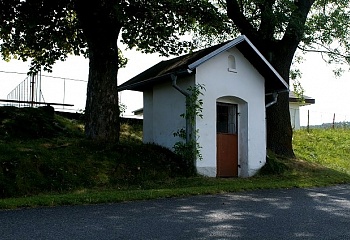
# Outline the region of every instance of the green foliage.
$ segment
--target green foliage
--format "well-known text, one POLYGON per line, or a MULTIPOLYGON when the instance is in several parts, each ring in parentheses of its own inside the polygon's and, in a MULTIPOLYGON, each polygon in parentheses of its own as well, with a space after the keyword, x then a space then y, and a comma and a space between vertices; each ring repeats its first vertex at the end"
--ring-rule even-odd
POLYGON ((192 124, 195 124, 195 118, 198 117, 202 118, 203 117, 202 113, 203 107, 202 109, 203 101, 203 100, 199 97, 203 95, 203 91, 205 91, 206 90, 204 85, 200 84, 196 84, 195 86, 191 86, 187 89, 190 94, 187 99, 187 103, 186 112, 184 118, 189 119, 190 119, 192 124))
POLYGON ((260 169, 259 174, 262 175, 280 175, 286 173, 290 168, 284 161, 277 156, 271 152, 270 151, 267 155, 266 160, 266 164, 260 169))
POLYGON ((123 115, 125 112, 127 108, 127 105, 123 103, 119 102, 119 108, 120 116, 124 116, 123 115))
POLYGON ((168 149, 152 144, 142 144, 141 138, 142 132, 142 124, 133 121, 122 123, 122 143, 110 145, 98 144, 85 140, 79 123, 56 115, 47 114, 44 109, 32 109, 26 108, 20 109, 12 107, 1 107, 0 112, 1 119, 0 126, 0 198, 15 196, 27 196, 47 192, 63 192, 86 188, 102 187, 131 188, 143 188, 144 184, 154 181, 161 181, 180 176, 185 177, 193 175, 188 169, 188 163, 168 149), (29 123, 34 120, 35 126, 29 123))
POLYGON ((220 22, 224 14, 218 12, 216 7, 208 0, 164 0, 160 1, 152 0, 124 0, 120 1, 108 0, 104 1, 100 0, 87 1, 83 0, 42 0, 18 1, 0 1, 0 52, 3 58, 9 61, 11 57, 31 61, 30 72, 37 72, 42 69, 50 71, 53 64, 59 60, 65 60, 69 54, 82 55, 90 58, 89 79, 87 94, 85 132, 87 137, 96 141, 115 142, 119 140, 119 130, 115 127, 118 123, 119 116, 117 88, 117 77, 118 69, 126 64, 126 60, 122 55, 118 46, 120 41, 128 46, 147 53, 156 52, 167 56, 181 53, 192 50, 194 47, 192 43, 180 37, 191 31, 201 28, 201 34, 219 33, 221 29, 210 24, 220 22))
POLYGON ((13 139, 28 139, 49 138, 63 136, 75 136, 77 137, 82 136, 82 127, 78 122, 61 117, 53 113, 53 109, 49 107, 35 108, 27 108, 5 107, 0 107, 0 140, 13 139))
MULTIPOLYGON (((294 146, 298 157, 305 153, 306 159, 288 159, 269 153, 268 168, 266 172, 251 178, 236 178, 226 179, 210 178, 197 176, 188 178, 184 177, 169 178, 165 176, 161 166, 155 168, 153 165, 165 163, 172 165, 174 161, 167 161, 168 150, 158 146, 150 145, 151 149, 144 150, 141 146, 142 151, 137 153, 141 144, 132 145, 129 143, 107 147, 95 145, 90 142, 75 142, 76 146, 70 148, 58 147, 51 155, 57 160, 57 149, 62 149, 61 154, 65 154, 66 159, 77 146, 75 159, 63 160, 55 164, 53 160, 46 164, 46 172, 50 172, 55 181, 43 179, 36 169, 44 160, 40 152, 39 141, 21 142, 17 145, 13 142, 4 141, 0 140, 0 151, 7 147, 13 157, 6 161, 0 160, 0 188, 4 194, 4 189, 13 196, 19 196, 19 189, 25 189, 26 197, 6 198, 0 199, 0 209, 9 208, 47 206, 86 204, 115 202, 181 196, 188 196, 202 194, 212 194, 262 189, 326 186, 350 182, 350 167, 347 163, 349 158, 346 153, 348 144, 347 136, 343 145, 341 142, 342 138, 350 134, 348 129, 342 132, 332 130, 320 131, 315 131, 311 138, 306 131, 296 131, 294 141, 294 146), (32 187, 38 186, 41 180, 51 182, 51 186, 60 186, 55 182, 60 182, 72 191, 47 193, 47 189, 32 187), (164 156, 163 160, 156 161, 148 171, 151 180, 141 171, 146 171, 141 164, 145 155, 148 159, 158 159, 159 152, 164 156), (128 157, 123 164, 132 161, 130 169, 125 165, 116 165, 116 149, 128 157), (33 160, 22 163, 16 160, 19 148, 22 158, 34 151, 39 159, 32 156, 33 160), (90 188, 83 188, 81 183, 76 189, 72 183, 75 179, 81 177, 86 180, 86 186, 94 186, 90 188), (19 181, 21 188, 16 187, 20 163, 22 166, 21 175, 26 181, 19 181), (314 159, 320 160, 327 158, 328 154, 332 155, 331 159, 332 165, 327 162, 320 164, 316 163, 314 159), (83 151, 88 160, 87 165, 79 160, 83 151), (328 144, 334 141, 344 146, 334 148, 328 144), (77 176, 68 176, 70 171, 76 171, 77 176), (123 177, 128 178, 133 184, 123 181, 123 177), (339 160, 338 156, 344 155, 344 161, 339 160), (79 175, 80 170, 88 176, 79 175), (319 148, 315 145, 319 144, 322 139, 322 143, 319 148), (128 171, 123 173, 123 168, 128 171), (40 191, 39 195, 33 194, 40 191), (116 184, 110 184, 112 180, 116 184), (32 185, 27 184, 28 180, 32 185), (134 162, 136 158, 140 160, 134 162), (68 166, 63 166, 67 162, 68 166), (346 169, 341 171, 336 169, 346 169), (78 170, 74 167, 74 163, 78 170)), ((52 142, 53 150, 64 142, 52 142)), ((171 168, 181 172, 187 168, 177 169, 178 163, 171 168)), ((4 159, 4 155, 0 155, 0 159, 4 159)))
POLYGON ((74 190, 82 188, 105 187, 118 187, 122 188, 130 186, 142 187, 144 181, 159 181, 174 177, 185 176, 189 176, 190 174, 187 167, 187 163, 169 150, 156 145, 130 144, 120 144, 113 146, 97 146, 88 142, 81 141, 73 142, 68 140, 57 142, 46 140, 41 140, 34 143, 21 142, 0 143, 0 149, 1 153, 0 160, 0 198, 5 197, 31 195, 46 192, 62 192, 74 190))
POLYGON ((302 104, 303 103, 305 102, 304 94, 304 90, 299 80, 294 80, 293 83, 293 89, 294 93, 302 104))
POLYGON ((337 129, 310 129, 310 132, 306 132, 306 130, 299 130, 294 133, 293 144, 295 148, 295 152, 298 157, 306 160, 313 163, 320 164, 338 171, 343 172, 350 174, 350 130, 347 128, 339 128, 337 129))
MULTIPOLYGON (((74 1, 70 0, 38 0, 34 1, 0 1, 0 51, 4 59, 9 60, 13 57, 19 59, 32 61, 31 71, 38 71, 43 65, 45 70, 50 70, 56 60, 65 60, 69 54, 82 55, 89 57, 88 43, 92 43, 94 36, 91 32, 103 34, 105 27, 111 33, 111 27, 117 28, 122 27, 121 37, 123 42, 130 48, 134 47, 145 52, 158 52, 164 55, 179 54, 186 49, 192 49, 192 43, 180 40, 179 36, 198 28, 203 28, 200 33, 205 34, 219 33, 219 26, 211 26, 216 22, 220 22, 224 14, 218 13, 216 8, 207 0, 198 0, 192 1, 184 0, 140 1, 136 0, 126 1, 96 1, 87 3, 81 0, 74 1), (86 21, 91 21, 91 14, 95 15, 94 24, 88 25, 86 21), (83 16, 90 14, 88 19, 83 16)), ((100 45, 108 45, 108 36, 97 36, 100 41, 100 45)), ((118 50, 118 52, 121 67, 127 63, 118 50)))
POLYGON ((215 1, 220 9, 226 10, 234 25, 229 26, 226 21, 223 22, 224 27, 223 35, 230 33, 233 35, 244 34, 252 39, 258 36, 260 41, 270 40, 283 43, 283 38, 298 37, 299 48, 305 52, 316 52, 321 53, 324 60, 330 63, 341 63, 335 71, 336 76, 344 70, 342 64, 350 65, 350 50, 349 33, 350 27, 348 23, 350 19, 349 0, 342 1, 326 0, 309 1, 269 0, 248 0, 240 1, 236 0, 224 1, 215 1))
MULTIPOLYGON (((329 63, 339 63, 338 67, 342 68, 344 63, 347 67, 350 62, 350 42, 348 41, 350 29, 348 22, 350 21, 349 0, 340 1, 324 0, 322 1, 315 1, 315 2, 307 20, 305 28, 305 35, 301 47, 304 50, 321 53, 324 60, 329 63)), ((342 70, 338 69, 334 72, 339 74, 342 70)))
POLYGON ((196 116, 197 117, 203 118, 202 111, 203 100, 199 98, 203 93, 201 92, 205 89, 204 85, 198 84, 195 86, 190 86, 187 90, 189 95, 186 98, 186 113, 181 114, 180 116, 188 121, 191 126, 187 131, 192 131, 189 133, 187 133, 185 128, 182 128, 173 133, 174 137, 178 137, 182 139, 182 140, 175 143, 173 148, 175 152, 181 156, 189 162, 192 162, 192 168, 195 173, 195 166, 194 161, 197 159, 203 159, 200 151, 201 147, 198 142, 199 133, 199 129, 193 130, 195 127, 196 116), (190 134, 190 139, 187 139, 187 134, 190 134))
MULTIPOLYGON (((175 143, 173 147, 175 154, 179 155, 186 163, 187 168, 188 166, 188 170, 193 176, 196 172, 195 159, 202 159, 202 157, 199 144, 196 141, 192 140, 188 142, 179 141, 175 143)), ((177 132, 173 135, 176 136, 177 132)))
POLYGON ((124 57, 122 52, 119 48, 118 51, 118 60, 119 58, 118 64, 118 68, 125 68, 126 64, 127 66, 128 60, 128 59, 124 57))
POLYGON ((122 121, 121 126, 121 132, 120 134, 121 142, 132 142, 141 144, 142 143, 143 133, 143 127, 142 120, 139 121, 141 122, 132 121, 131 122, 129 118, 129 121, 122 121))
POLYGON ((1 53, 5 60, 9 60, 11 56, 26 61, 30 59, 32 63, 31 71, 37 72, 43 65, 45 70, 50 70, 53 63, 58 60, 65 60, 69 54, 73 53, 77 55, 86 54, 86 50, 87 46, 82 32, 78 27, 78 20, 72 8, 72 4, 70 0, 66 0, 60 1, 55 0, 51 1, 0 1, 1 14, 0 21, 0 39, 2 40, 0 46, 1 53))

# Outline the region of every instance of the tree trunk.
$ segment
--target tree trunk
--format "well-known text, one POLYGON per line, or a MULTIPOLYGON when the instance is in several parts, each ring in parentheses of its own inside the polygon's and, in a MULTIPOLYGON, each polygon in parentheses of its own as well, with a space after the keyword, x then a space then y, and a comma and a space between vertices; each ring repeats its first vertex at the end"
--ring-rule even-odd
MULTIPOLYGON (((237 0, 226 0, 227 6, 227 14, 237 27, 239 31, 247 36, 277 71, 285 81, 289 84, 289 72, 294 55, 298 45, 302 38, 304 31, 306 19, 314 0, 302 0, 294 1, 295 7, 291 13, 283 38, 280 40, 275 39, 275 18, 272 5, 276 4, 276 0, 262 1, 260 6, 261 16, 261 23, 260 28, 256 29, 245 15, 242 9, 242 3, 237 0)), ((266 110, 267 128, 267 148, 278 154, 290 157, 294 156, 292 145, 292 130, 290 121, 289 104, 289 96, 287 92, 279 94, 277 103, 266 110)))
MULTIPOLYGON (((289 103, 289 95, 288 90, 284 92, 280 92, 278 96, 277 103, 271 106, 266 109, 266 118, 267 140, 267 148, 280 155, 288 157, 294 157, 292 142, 292 135, 293 133, 290 120, 289 103)), ((258 38, 253 38, 252 41, 259 50, 272 65, 285 81, 289 84, 289 72, 298 42, 292 41, 278 41, 268 40, 262 41, 258 38)))
POLYGON ((118 62, 117 49, 114 54, 110 54, 114 51, 111 49, 109 53, 103 53, 103 51, 98 48, 95 49, 91 47, 89 49, 89 75, 87 93, 85 113, 85 133, 88 138, 93 140, 113 143, 119 141, 119 132, 120 128, 119 121, 119 110, 118 99, 117 82, 118 62))
MULTIPOLYGON (((293 151, 292 140, 293 131, 292 130, 290 118, 289 103, 289 91, 279 93, 277 103, 271 106, 266 109, 266 116, 267 138, 267 148, 271 150, 277 154, 282 155, 288 157, 293 157, 295 156, 293 151)), ((297 44, 298 43, 286 42, 281 41, 278 43, 270 43, 270 46, 272 46, 269 56, 271 56, 269 60, 276 70, 289 85, 289 73, 292 62, 297 44)))
POLYGON ((288 92, 284 92, 279 94, 277 103, 271 106, 266 109, 266 116, 267 138, 267 148, 271 150, 277 154, 282 155, 288 157, 294 157, 294 154, 292 144, 292 134, 293 134, 290 121, 289 102, 289 96, 288 92))
POLYGON ((111 1, 94 0, 90 1, 78 0, 75 3, 76 12, 88 45, 89 60, 89 73, 85 113, 85 133, 87 138, 100 142, 113 143, 119 141, 119 132, 120 128, 119 121, 119 106, 117 86, 118 60, 118 49, 117 44, 119 33, 121 29, 121 25, 118 19, 116 8, 111 1))

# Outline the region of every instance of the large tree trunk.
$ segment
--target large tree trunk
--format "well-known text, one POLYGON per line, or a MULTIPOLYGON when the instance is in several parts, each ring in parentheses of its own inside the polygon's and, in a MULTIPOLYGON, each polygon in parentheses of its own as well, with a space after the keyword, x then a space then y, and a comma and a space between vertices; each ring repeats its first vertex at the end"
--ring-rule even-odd
MULTIPOLYGON (((267 148, 280 155, 288 157, 295 157, 292 145, 292 135, 293 133, 291 125, 289 107, 289 94, 287 90, 278 93, 278 98, 276 103, 266 109, 266 119, 267 141, 267 148)), ((289 84, 289 73, 295 52, 298 45, 298 41, 289 39, 279 40, 274 40, 268 39, 262 40, 260 35, 252 35, 248 37, 264 56, 272 65, 285 81, 289 84)), ((267 82, 270 79, 266 79, 267 82)))
POLYGON ((108 142, 117 142, 119 139, 119 108, 118 101, 117 80, 118 62, 117 49, 111 49, 106 53, 104 49, 89 47, 89 58, 90 62, 89 67, 89 74, 85 113, 85 132, 87 137, 93 140, 108 142))
POLYGON ((89 74, 85 113, 85 131, 87 138, 91 139, 95 141, 113 143, 119 141, 119 132, 120 128, 119 121, 119 109, 117 85, 118 61, 118 50, 117 43, 119 34, 121 27, 113 1, 93 0, 90 1, 78 0, 75 3, 76 12, 88 45, 89 61, 89 74))
MULTIPOLYGON (((277 103, 271 106, 266 109, 266 118, 267 140, 267 148, 280 155, 288 157, 294 157, 294 154, 292 144, 292 135, 293 133, 291 125, 289 107, 289 91, 279 92, 278 96, 277 103)), ((297 48, 298 42, 294 41, 274 41, 268 40, 262 41, 259 39, 254 38, 252 41, 285 81, 289 84, 289 73, 296 48, 297 48)))
MULTIPOLYGON (((287 91, 279 93, 277 103, 271 106, 266 109, 266 117, 267 139, 267 148, 273 151, 277 154, 282 155, 288 157, 294 157, 292 142, 292 135, 293 133, 291 125, 289 107, 289 93, 290 92, 287 91)), ((281 42, 275 47, 272 51, 272 58, 270 59, 271 63, 284 80, 289 84, 289 74, 290 68, 295 50, 291 51, 288 47, 280 46, 281 42)))
MULTIPOLYGON (((252 42, 277 71, 285 81, 289 84, 289 73, 294 54, 303 35, 305 22, 314 0, 302 0, 294 1, 295 7, 289 17, 290 21, 286 27, 284 37, 279 40, 275 39, 275 21, 273 7, 277 0, 267 0, 262 2, 259 6, 261 13, 261 23, 258 30, 244 14, 242 7, 242 3, 237 0, 226 0, 228 17, 231 19, 241 33, 247 35, 252 42)), ((266 110, 267 130, 267 148, 278 154, 290 157, 294 156, 292 145, 292 130, 290 121, 289 104, 289 96, 287 91, 279 94, 277 103, 266 110)))

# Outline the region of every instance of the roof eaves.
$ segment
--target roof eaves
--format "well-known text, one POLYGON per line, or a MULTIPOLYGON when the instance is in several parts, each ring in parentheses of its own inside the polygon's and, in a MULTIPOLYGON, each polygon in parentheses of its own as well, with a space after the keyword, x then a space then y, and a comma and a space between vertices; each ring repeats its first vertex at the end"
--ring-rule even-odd
POLYGON ((243 35, 240 36, 224 45, 210 53, 194 62, 188 65, 188 69, 193 70, 203 63, 214 57, 224 51, 229 49, 234 46, 235 46, 246 39, 247 38, 243 35))
POLYGON ((289 89, 289 86, 280 75, 266 59, 260 52, 245 35, 242 35, 224 45, 205 56, 201 58, 189 65, 188 64, 188 69, 192 70, 196 68, 203 63, 214 57, 219 54, 245 41, 249 46, 259 57, 266 65, 269 69, 278 79, 283 85, 286 88, 279 91, 284 91, 285 89, 289 89))
MULTIPOLYGON (((143 88, 151 83, 154 83, 163 79, 170 77, 170 75, 179 72, 188 72, 195 70, 198 66, 219 54, 233 47, 238 45, 243 42, 245 42, 247 47, 251 49, 252 53, 256 54, 258 59, 259 59, 267 66, 266 70, 269 71, 268 75, 272 74, 273 75, 281 82, 280 91, 284 91, 289 88, 288 84, 284 80, 279 74, 265 58, 258 50, 250 41, 245 35, 241 35, 235 39, 223 45, 212 51, 188 65, 185 63, 191 58, 197 55, 205 53, 201 50, 195 53, 195 55, 182 56, 171 60, 163 61, 159 63, 153 67, 138 75, 132 79, 127 82, 120 85, 118 91, 131 90, 142 91, 143 88), (165 64, 170 62, 173 63, 158 72, 154 77, 147 78, 145 73, 151 72, 158 67, 163 66, 161 65, 165 64), (138 79, 143 75, 146 79, 139 81, 138 79), (175 62, 178 60, 180 62, 175 62)), ((274 88, 274 93, 276 90, 274 88)))
POLYGON ((285 87, 287 89, 289 89, 289 86, 276 70, 274 68, 260 52, 252 43, 247 37, 243 35, 243 36, 245 40, 249 45, 255 52, 264 62, 268 67, 280 81, 285 87))
POLYGON ((303 97, 298 97, 295 93, 294 91, 290 91, 289 94, 289 102, 294 103, 305 103, 309 105, 310 104, 315 104, 315 99, 311 97, 304 95, 301 96, 303 97))
POLYGON ((141 90, 142 86, 148 85, 149 83, 158 81, 162 79, 164 79, 168 77, 170 78, 170 75, 173 73, 169 73, 159 76, 155 76, 157 77, 147 79, 133 83, 126 85, 122 85, 118 87, 118 91, 130 90, 130 89, 134 90, 139 91, 141 90))
POLYGON ((147 86, 151 86, 152 84, 153 83, 158 82, 162 80, 169 79, 170 81, 172 75, 182 76, 194 74, 194 71, 188 71, 187 69, 185 70, 179 70, 167 73, 159 76, 159 75, 152 78, 148 78, 137 82, 124 85, 123 84, 118 87, 118 91, 130 90, 141 91, 147 86))
POLYGON ((315 99, 309 98, 299 99, 301 98, 289 98, 289 102, 294 103, 304 103, 311 104, 315 104, 315 99))

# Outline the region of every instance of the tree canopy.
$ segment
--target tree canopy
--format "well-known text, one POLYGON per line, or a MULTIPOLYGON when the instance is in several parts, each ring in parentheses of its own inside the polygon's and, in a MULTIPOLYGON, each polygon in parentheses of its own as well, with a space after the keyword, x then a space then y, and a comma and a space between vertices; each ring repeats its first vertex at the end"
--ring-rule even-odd
MULTIPOLYGON (((26 61, 30 59, 32 63, 32 71, 42 67, 46 70, 50 70, 53 63, 58 60, 64 61, 69 54, 82 55, 88 56, 88 44, 87 34, 82 30, 85 22, 77 12, 81 9, 81 13, 90 9, 88 17, 95 23, 88 28, 95 29, 95 34, 102 34, 103 29, 114 28, 116 26, 107 26, 105 22, 113 20, 116 25, 121 25, 121 32, 118 38, 130 48, 135 48, 147 53, 157 52, 163 55, 175 55, 186 51, 193 46, 191 41, 181 41, 179 37, 193 30, 208 34, 208 30, 217 35, 221 27, 221 20, 225 15, 217 13, 217 9, 207 0, 197 0, 193 1, 183 0, 176 1, 172 0, 153 1, 137 0, 126 1, 106 0, 83 1, 75 0, 0 0, 0 49, 3 59, 8 60, 14 57, 26 61), (103 18, 97 12, 103 9, 107 15, 103 18)), ((102 46, 103 39, 102 35, 98 35, 100 41, 102 46)))
POLYGON ((219 34, 222 24, 220 19, 225 16, 218 12, 216 7, 208 0, 92 0, 0 0, 0 50, 2 57, 8 60, 12 57, 24 60, 31 59, 31 71, 37 71, 42 67, 46 70, 50 70, 53 63, 58 60, 65 60, 69 54, 84 55, 89 58, 89 76, 85 114, 86 118, 85 130, 88 138, 110 142, 119 141, 119 115, 117 85, 117 77, 119 61, 118 56, 118 41, 120 40, 131 48, 135 47, 145 52, 158 52, 163 55, 178 54, 192 48, 192 42, 180 39, 180 36, 193 30, 199 29, 203 33, 219 34))
MULTIPOLYGON (((234 35, 239 33, 246 35, 286 81, 289 83, 291 68, 296 51, 299 49, 305 52, 312 51, 321 53, 326 61, 330 62, 345 63, 349 64, 349 23, 350 13, 349 11, 350 5, 348 0, 341 1, 331 0, 217 0, 216 3, 222 9, 226 9, 227 16, 231 24, 231 31, 234 35)), ((290 121, 288 99, 288 92, 279 93, 278 103, 267 109, 267 147, 279 154, 290 156, 294 156, 292 145, 292 132, 290 121)))
MULTIPOLYGON (((118 54, 118 41, 120 40, 131 48, 135 47, 145 52, 158 52, 163 55, 178 54, 193 48, 192 42, 181 39, 181 35, 192 31, 197 36, 205 36, 209 43, 227 38, 232 38, 238 34, 245 34, 288 83, 292 63, 297 50, 320 52, 328 62, 349 63, 349 0, 222 0, 93 0, 89 1, 79 0, 0 0, 0 51, 4 59, 15 57, 24 60, 31 59, 33 72, 42 66, 48 70, 55 61, 65 59, 70 54, 82 54, 90 58, 86 111, 86 134, 89 138, 110 141, 117 141, 119 135, 118 122, 119 115, 117 90, 118 54)), ((280 93, 278 103, 267 109, 267 146, 277 153, 290 156, 294 156, 291 143, 292 137, 288 107, 288 93, 280 93)))

